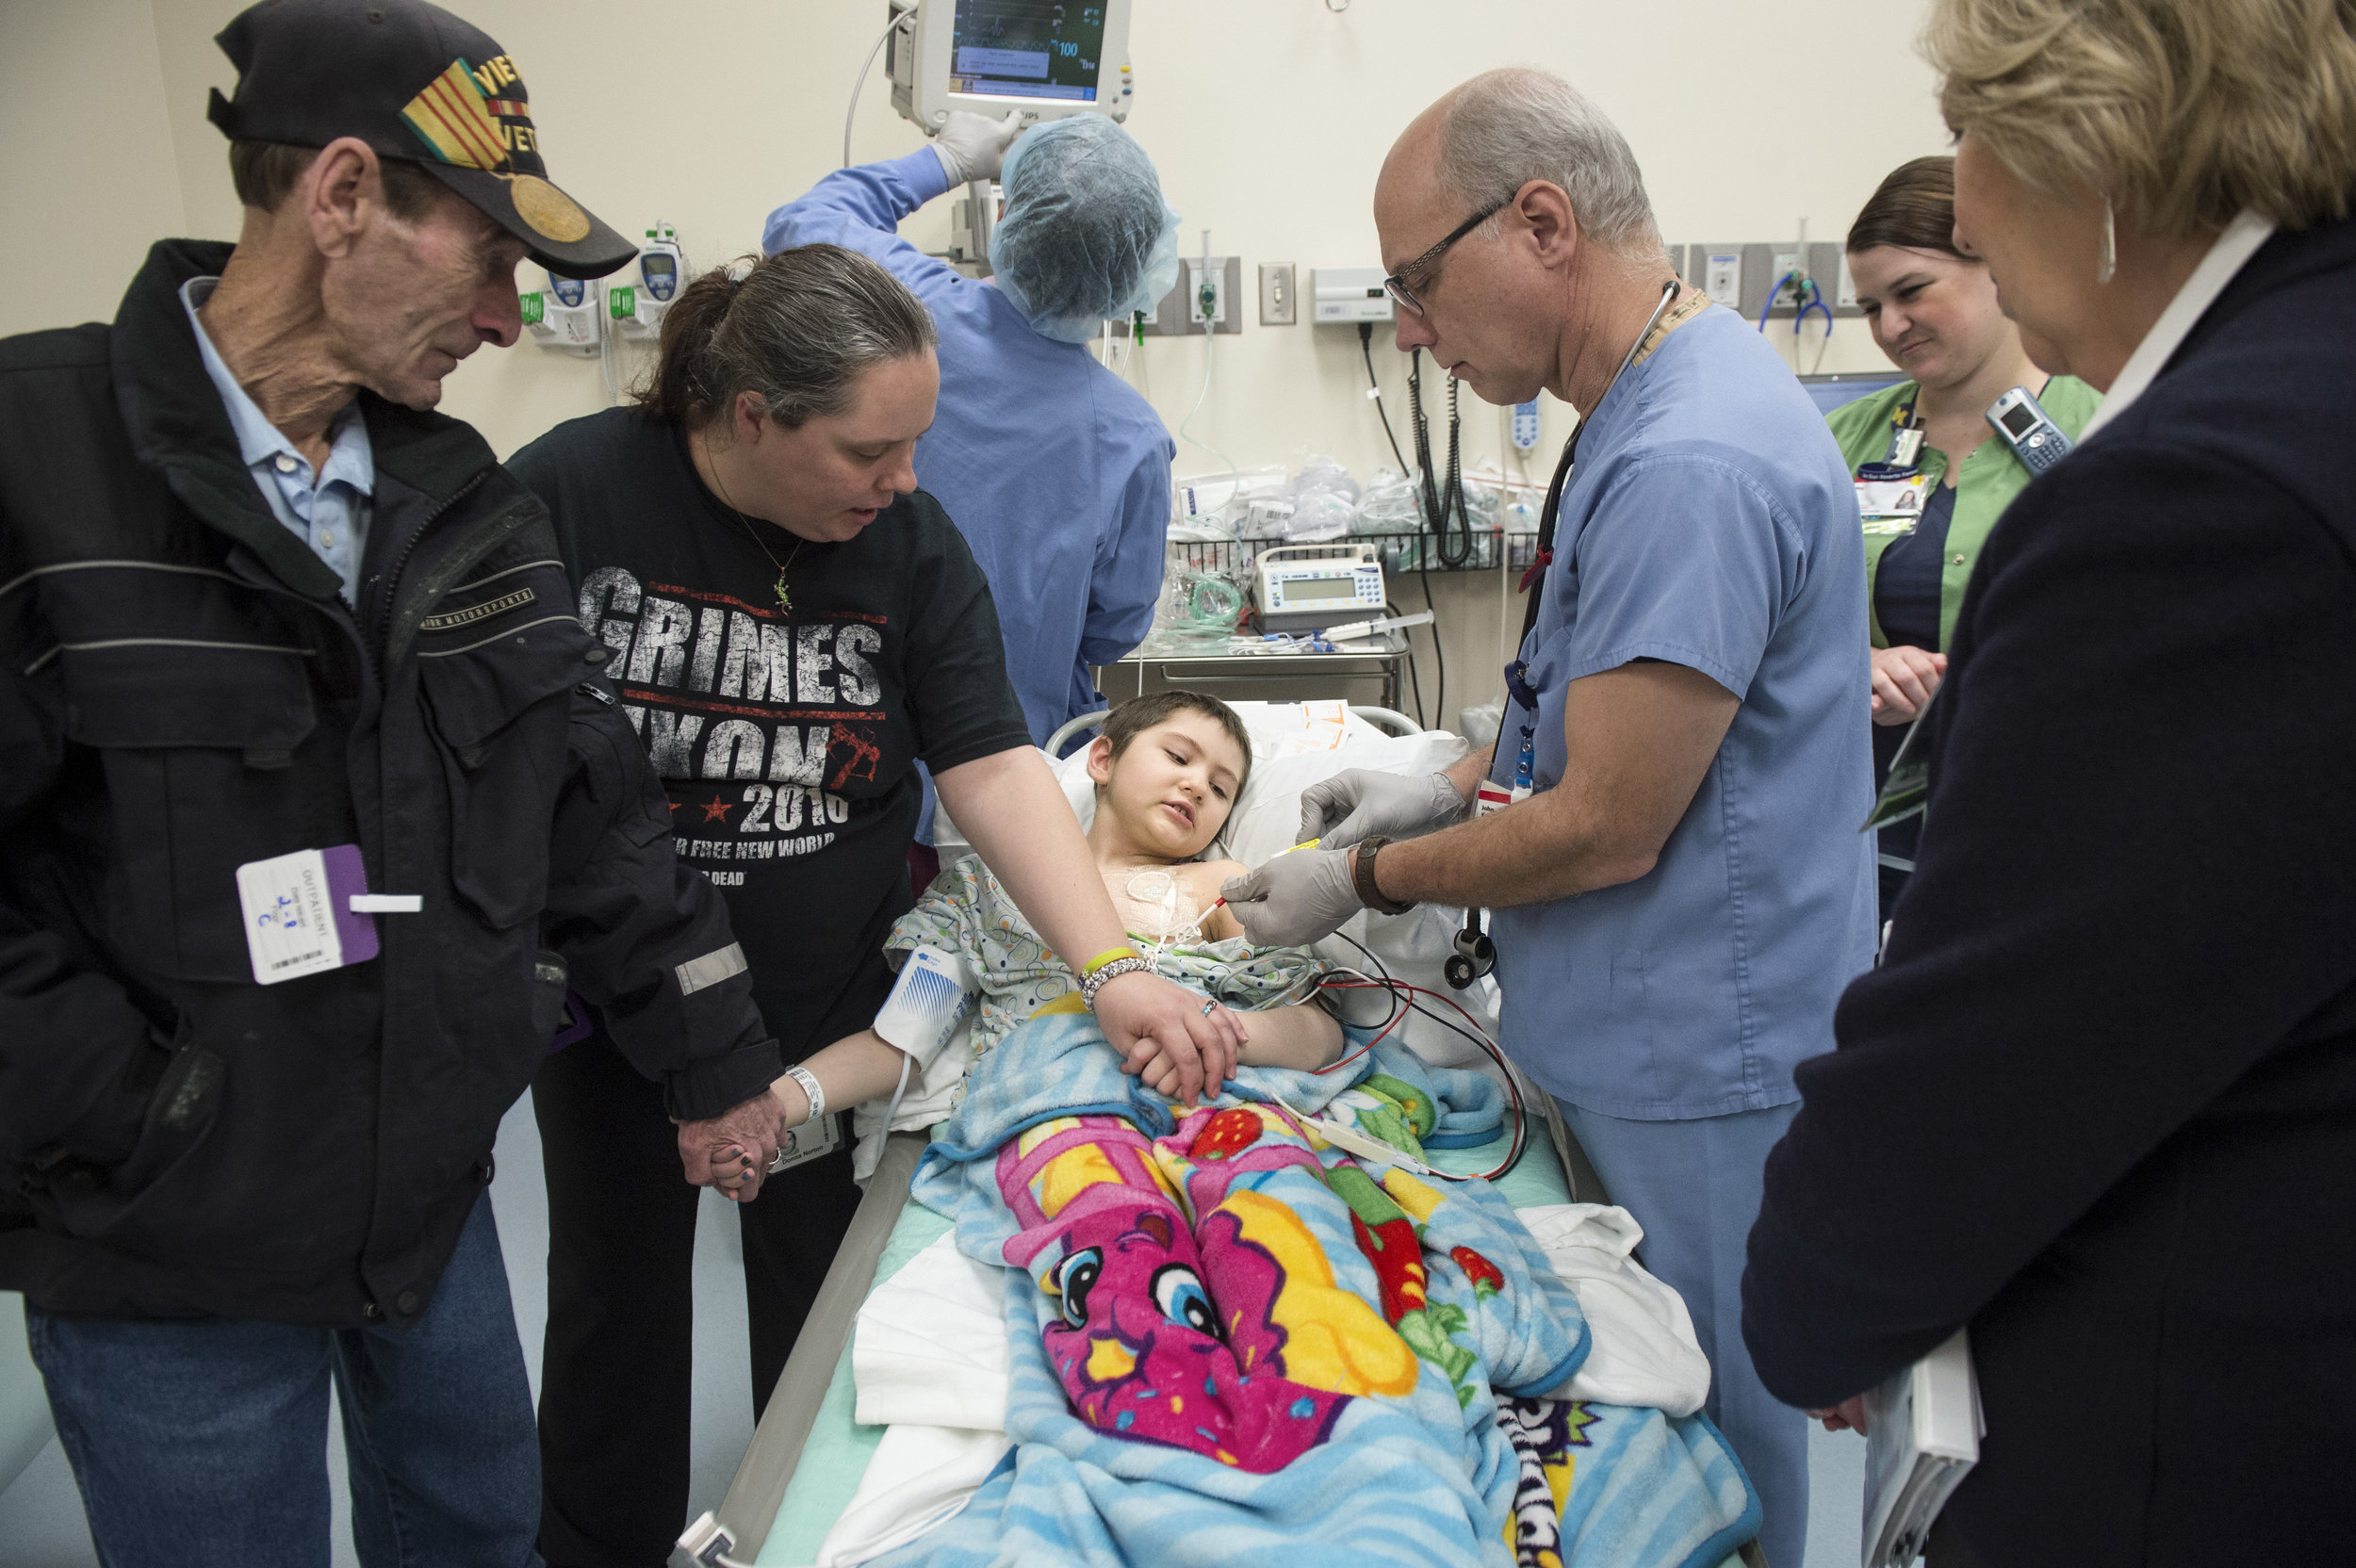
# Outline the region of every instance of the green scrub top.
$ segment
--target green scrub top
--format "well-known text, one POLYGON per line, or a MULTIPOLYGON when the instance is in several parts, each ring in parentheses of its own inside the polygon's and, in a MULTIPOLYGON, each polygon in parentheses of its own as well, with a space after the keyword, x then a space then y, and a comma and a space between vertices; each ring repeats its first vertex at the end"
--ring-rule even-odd
MULTIPOLYGON (((2033 476, 1992 428, 1988 438, 1964 460, 1947 536, 1940 599, 1940 649, 1951 643, 1963 595, 1980 550, 1998 518, 2033 476)), ((1860 465, 1883 460, 1888 450, 1895 410, 1919 395, 1919 384, 1909 380, 1841 406, 1826 417, 1853 477, 1860 465)), ((2037 395, 2038 403, 2066 435, 2074 441, 2102 402, 2102 394, 2074 377, 2054 376, 2037 395)), ((1877 648, 1890 645, 1872 602, 1882 550, 1902 533, 1885 531, 1875 523, 1866 525, 1865 544, 1872 645, 1877 648)), ((1946 453, 1925 445, 1917 461, 1932 487, 1944 482, 1946 453)))

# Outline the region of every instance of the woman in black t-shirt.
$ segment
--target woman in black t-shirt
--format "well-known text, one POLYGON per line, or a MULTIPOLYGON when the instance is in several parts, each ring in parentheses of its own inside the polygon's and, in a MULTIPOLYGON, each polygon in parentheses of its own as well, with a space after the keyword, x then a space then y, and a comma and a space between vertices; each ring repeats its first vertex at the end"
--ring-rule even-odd
MULTIPOLYGON (((523 450, 509 466, 548 504, 584 626, 612 650, 604 670, 665 782, 679 858, 722 888, 759 1004, 788 1063, 870 1023, 892 985, 882 940, 911 900, 906 860, 923 793, 913 764, 925 761, 948 809, 1040 931, 1074 969, 1125 939, 1072 811, 1030 739, 1006 672, 999 622, 986 583, 955 526, 913 479, 911 449, 932 421, 939 378, 931 319, 908 289, 874 262, 836 246, 781 251, 736 280, 715 270, 686 287, 665 318, 659 368, 639 405, 567 422, 523 450)), ((554 1563, 663 1559, 687 1508, 694 1188, 682 1184, 661 1095, 596 1030, 550 1058, 533 1082, 548 1185, 552 1250, 541 1413, 546 1500, 540 1549, 554 1563)), ((766 1401, 858 1199, 846 1145, 767 1179, 767 1197, 741 1211, 756 1413, 766 1401)), ((1105 983, 1096 1010, 1109 1041, 1137 1063, 1159 1052, 1182 1066, 1184 1090, 1232 1070, 1240 1031, 1178 986, 1140 972, 1105 983)), ((763 1186, 759 1163, 706 1177, 743 1203, 763 1186)))

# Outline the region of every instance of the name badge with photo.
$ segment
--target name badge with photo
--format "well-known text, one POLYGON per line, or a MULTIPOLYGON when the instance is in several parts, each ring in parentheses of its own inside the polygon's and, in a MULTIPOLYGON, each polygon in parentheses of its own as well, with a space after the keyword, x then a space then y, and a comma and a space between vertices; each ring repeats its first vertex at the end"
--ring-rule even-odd
POLYGON ((1918 473, 1902 479, 1887 480, 1856 479, 1855 485, 1861 518, 1873 527, 1870 531, 1908 532, 1919 519, 1928 498, 1928 477, 1918 473))

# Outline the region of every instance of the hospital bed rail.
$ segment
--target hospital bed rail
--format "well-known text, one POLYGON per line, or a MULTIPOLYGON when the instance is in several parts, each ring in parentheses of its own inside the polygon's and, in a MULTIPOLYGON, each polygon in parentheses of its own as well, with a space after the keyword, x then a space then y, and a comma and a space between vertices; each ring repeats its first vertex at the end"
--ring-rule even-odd
POLYGON ((916 1164, 928 1139, 919 1133, 892 1133, 752 1438, 715 1516, 737 1544, 731 1557, 740 1563, 756 1560, 775 1521, 834 1372, 852 1335, 857 1313, 869 1293, 883 1249, 908 1200, 916 1164))
MULTIPOLYGON (((1390 734, 1399 736, 1415 735, 1423 732, 1422 727, 1410 717, 1392 709, 1369 705, 1352 705, 1350 711, 1390 734)), ((1051 757, 1060 757, 1064 745, 1072 738, 1100 727, 1110 712, 1108 708, 1072 718, 1053 733, 1042 749, 1051 757)))

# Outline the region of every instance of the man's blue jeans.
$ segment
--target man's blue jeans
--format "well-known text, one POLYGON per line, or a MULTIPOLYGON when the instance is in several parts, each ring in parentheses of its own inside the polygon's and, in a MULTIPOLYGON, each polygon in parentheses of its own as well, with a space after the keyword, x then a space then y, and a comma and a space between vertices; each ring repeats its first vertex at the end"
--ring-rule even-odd
POLYGON ((27 1331, 62 1445, 76 1476, 100 1560, 109 1568, 319 1568, 330 1560, 331 1504, 325 1446, 330 1378, 341 1405, 358 1559, 370 1568, 541 1568, 534 1546, 541 1491, 533 1410, 488 1194, 480 1197, 427 1311, 411 1329, 331 1330, 244 1321, 144 1321, 57 1317, 27 1307, 27 1331))

